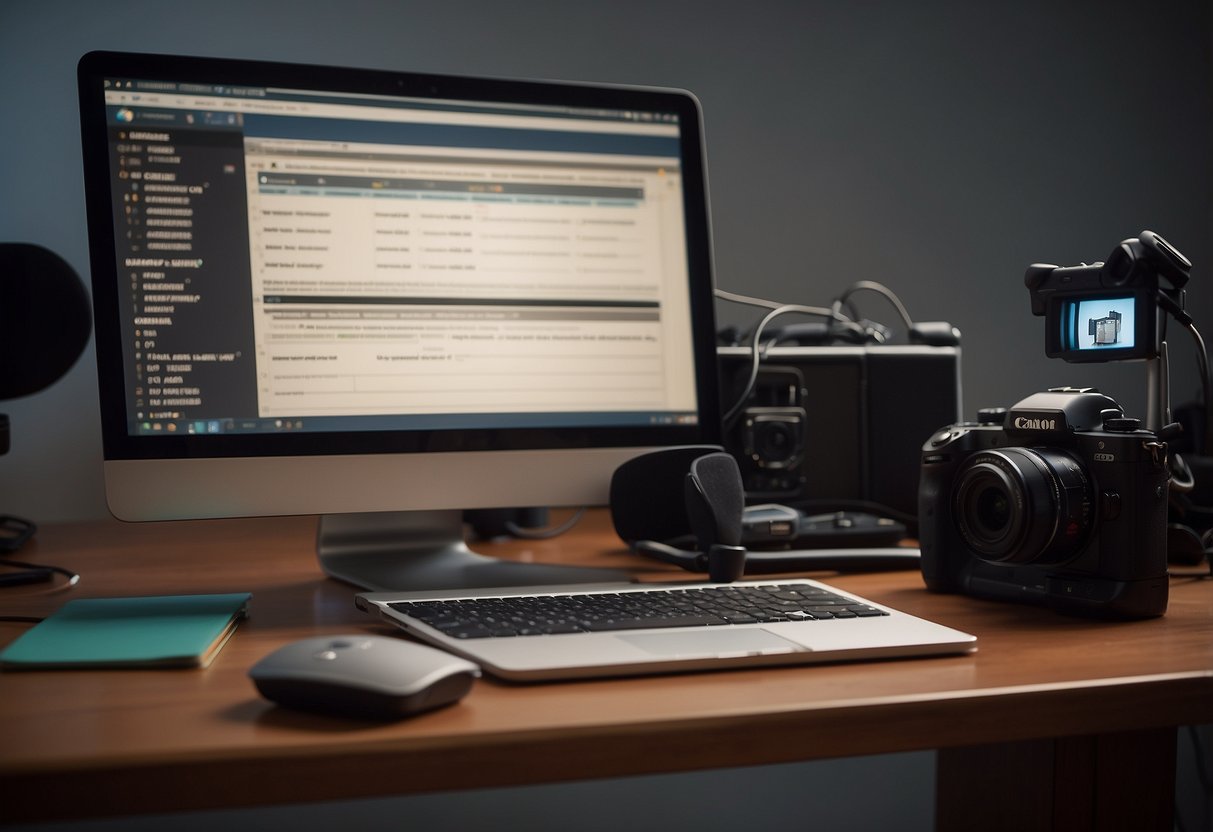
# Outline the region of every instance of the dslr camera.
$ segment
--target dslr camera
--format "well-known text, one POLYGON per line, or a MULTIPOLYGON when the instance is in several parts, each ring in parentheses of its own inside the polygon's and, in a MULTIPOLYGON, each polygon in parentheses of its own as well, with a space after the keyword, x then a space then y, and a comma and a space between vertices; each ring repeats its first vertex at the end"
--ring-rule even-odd
POLYGON ((919 500, 921 567, 928 589, 997 599, 1041 603, 1067 613, 1120 618, 1161 616, 1167 608, 1168 505, 1175 457, 1168 458, 1168 443, 1181 429, 1170 421, 1165 346, 1159 338, 1163 311, 1196 334, 1183 302, 1192 264, 1161 236, 1147 231, 1121 242, 1105 262, 1066 267, 1033 263, 1024 275, 1034 315, 1045 317, 1046 355, 1074 363, 1135 360, 1151 361, 1148 424, 1126 416, 1115 400, 1092 389, 1059 388, 1032 395, 1007 410, 982 410, 977 421, 956 423, 934 433, 922 448, 919 500))
POLYGON ((1164 614, 1168 599, 1166 531, 1168 499, 1167 445, 1133 418, 1127 418, 1113 399, 1092 389, 1057 388, 1027 397, 1009 410, 982 410, 977 421, 947 426, 928 439, 923 451, 919 500, 921 567, 928 589, 943 592, 958 592, 995 599, 1041 603, 1066 613, 1122 618, 1145 618, 1164 614))

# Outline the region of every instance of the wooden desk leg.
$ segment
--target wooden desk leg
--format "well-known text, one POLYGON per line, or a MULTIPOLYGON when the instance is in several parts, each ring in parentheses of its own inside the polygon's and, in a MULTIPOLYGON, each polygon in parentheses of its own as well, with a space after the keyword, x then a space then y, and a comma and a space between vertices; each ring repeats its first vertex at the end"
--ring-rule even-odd
POLYGON ((1065 830, 1069 832, 1112 830, 1169 832, 1173 828, 1177 729, 1163 728, 1101 735, 945 749, 938 752, 936 826, 939 832, 982 830, 1065 830))

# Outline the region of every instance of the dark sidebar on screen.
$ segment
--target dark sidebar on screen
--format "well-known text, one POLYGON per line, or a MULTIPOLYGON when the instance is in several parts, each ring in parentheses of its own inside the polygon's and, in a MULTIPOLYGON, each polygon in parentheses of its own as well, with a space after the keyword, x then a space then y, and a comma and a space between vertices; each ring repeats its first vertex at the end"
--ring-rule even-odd
POLYGON ((127 110, 111 120, 110 139, 120 300, 128 302, 121 324, 130 434, 224 433, 239 416, 256 418, 257 403, 243 136, 239 125, 216 127, 148 123, 143 113, 127 110))

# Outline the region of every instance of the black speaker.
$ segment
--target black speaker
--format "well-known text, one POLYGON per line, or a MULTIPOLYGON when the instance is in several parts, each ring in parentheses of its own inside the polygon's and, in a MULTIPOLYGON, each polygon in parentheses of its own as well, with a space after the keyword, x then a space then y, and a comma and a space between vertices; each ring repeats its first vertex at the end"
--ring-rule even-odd
MULTIPOLYGON (((91 332, 91 306, 88 294, 76 273, 62 258, 42 247, 23 243, 0 243, 0 400, 13 399, 37 393, 57 381, 71 368, 83 351, 91 332)), ((31 521, 0 514, 0 552, 16 551, 33 535, 36 527, 31 521)), ((42 568, 0 575, 0 584, 10 585, 49 576, 49 572, 42 568)), ((0 456, 8 452, 10 443, 9 418, 0 413, 0 456)), ((9 562, 13 567, 25 565, 9 562)))
POLYGON ((62 258, 42 247, 23 243, 0 243, 0 400, 19 398, 38 392, 61 378, 73 365, 83 351, 91 332, 90 298, 76 273, 62 258))
POLYGON ((611 516, 618 537, 630 545, 639 539, 669 540, 691 534, 691 522, 688 517, 683 482, 693 462, 700 457, 724 450, 718 446, 704 446, 679 447, 659 450, 636 457, 621 465, 612 476, 609 495, 611 516))

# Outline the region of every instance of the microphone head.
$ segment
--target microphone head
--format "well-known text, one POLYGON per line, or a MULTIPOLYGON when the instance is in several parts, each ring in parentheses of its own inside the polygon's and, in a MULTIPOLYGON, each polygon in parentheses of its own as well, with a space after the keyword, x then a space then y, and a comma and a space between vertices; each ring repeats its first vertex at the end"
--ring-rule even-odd
POLYGON ((0 400, 12 399, 36 393, 54 383, 71 368, 85 348, 91 331, 91 307, 88 294, 74 270, 59 256, 39 246, 21 243, 0 243, 0 400))
POLYGON ((694 460, 686 477, 684 489, 687 515, 693 532, 698 540, 700 551, 707 552, 713 545, 738 546, 741 540, 744 505, 744 490, 742 478, 736 460, 728 453, 712 453, 694 460))

